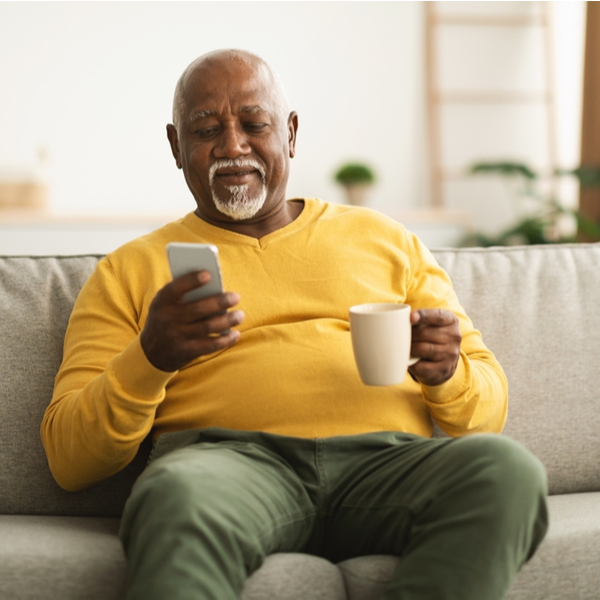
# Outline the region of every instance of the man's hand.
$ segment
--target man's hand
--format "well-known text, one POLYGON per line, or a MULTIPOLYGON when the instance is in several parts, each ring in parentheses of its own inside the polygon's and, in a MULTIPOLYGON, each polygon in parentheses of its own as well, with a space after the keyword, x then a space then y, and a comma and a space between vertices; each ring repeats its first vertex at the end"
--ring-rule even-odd
POLYGON ((421 359, 409 368, 410 373, 422 383, 431 386, 439 385, 451 378, 455 371, 459 360, 461 339, 462 338, 457 317, 450 311, 439 309, 422 309, 411 312, 412 334, 412 341, 411 356, 421 359))
POLYGON ((182 302, 184 293, 210 282, 210 272, 200 271, 181 276, 163 287, 156 295, 151 304, 146 323, 141 335, 141 345, 149 361, 158 369, 169 372, 178 370, 199 356, 212 353, 230 346, 238 340, 240 332, 229 329, 243 321, 244 313, 240 310, 226 311, 240 302, 238 294, 231 292, 220 294, 192 302, 182 302), (224 330, 229 333, 220 335, 224 330))

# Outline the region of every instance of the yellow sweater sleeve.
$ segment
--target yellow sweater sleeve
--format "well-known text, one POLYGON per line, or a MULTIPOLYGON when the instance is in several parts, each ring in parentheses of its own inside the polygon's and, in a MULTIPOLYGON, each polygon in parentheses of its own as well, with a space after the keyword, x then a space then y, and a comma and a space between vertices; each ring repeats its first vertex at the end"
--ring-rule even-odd
POLYGON ((438 386, 421 386, 423 398, 433 419, 444 432, 453 437, 476 432, 501 432, 507 419, 508 391, 507 381, 503 370, 493 354, 484 344, 480 332, 476 330, 460 304, 447 275, 437 264, 430 252, 413 236, 411 249, 413 267, 408 289, 407 302, 415 309, 424 307, 449 309, 458 317, 462 335, 460 358, 455 374, 446 382, 438 386))
POLYGON ((174 374, 162 372, 151 365, 146 358, 140 343, 139 317, 127 301, 114 276, 109 259, 104 258, 83 287, 72 312, 65 341, 63 362, 56 379, 53 397, 42 422, 41 433, 50 468, 56 480, 63 488, 72 491, 87 487, 121 470, 133 459, 141 443, 151 430, 156 410, 165 395, 165 386, 174 374))

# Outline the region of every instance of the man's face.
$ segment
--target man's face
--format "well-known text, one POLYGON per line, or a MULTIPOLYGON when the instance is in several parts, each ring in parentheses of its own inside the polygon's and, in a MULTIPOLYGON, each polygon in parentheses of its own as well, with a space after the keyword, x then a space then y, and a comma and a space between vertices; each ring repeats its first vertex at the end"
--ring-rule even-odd
POLYGON ((197 202, 199 215, 210 221, 248 221, 268 213, 285 200, 285 193, 289 172, 289 159, 293 157, 297 119, 294 113, 287 119, 271 90, 271 77, 264 66, 240 60, 213 59, 201 64, 193 70, 185 82, 184 93, 184 107, 178 133, 171 125, 168 129, 169 140, 178 166, 182 168, 188 185, 197 202))

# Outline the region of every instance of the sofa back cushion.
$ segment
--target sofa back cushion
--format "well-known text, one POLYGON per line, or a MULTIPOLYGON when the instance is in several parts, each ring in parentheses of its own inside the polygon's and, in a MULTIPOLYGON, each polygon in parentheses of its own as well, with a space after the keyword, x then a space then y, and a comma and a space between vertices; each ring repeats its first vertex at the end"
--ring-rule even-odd
POLYGON ((91 489, 75 493, 66 492, 56 484, 49 470, 39 432, 41 420, 52 395, 54 378, 61 362, 63 339, 70 313, 79 290, 94 268, 100 256, 78 256, 74 257, 0 257, 0 514, 45 514, 119 516, 131 485, 131 481, 142 468, 143 456, 123 472, 91 489))
POLYGON ((433 252, 437 259, 450 275, 463 306, 504 368, 509 383, 509 408, 505 434, 521 442, 540 458, 548 469, 550 493, 561 493, 600 490, 600 310, 600 244, 579 244, 485 249, 458 249, 433 252))
MULTIPOLYGON (((434 251, 434 255, 450 275, 463 305, 506 370, 509 383, 509 415, 505 433, 527 446, 547 467, 551 493, 600 490, 600 419, 599 402, 600 371, 597 366, 600 348, 600 245, 562 245, 556 246, 491 249, 458 249, 434 251)), ((52 479, 40 439, 39 426, 52 393, 54 377, 60 365, 64 333, 75 298, 100 256, 0 258, 0 514, 44 514, 118 516, 135 478, 142 469, 148 452, 147 444, 127 469, 93 488, 75 493, 64 492, 52 479)))

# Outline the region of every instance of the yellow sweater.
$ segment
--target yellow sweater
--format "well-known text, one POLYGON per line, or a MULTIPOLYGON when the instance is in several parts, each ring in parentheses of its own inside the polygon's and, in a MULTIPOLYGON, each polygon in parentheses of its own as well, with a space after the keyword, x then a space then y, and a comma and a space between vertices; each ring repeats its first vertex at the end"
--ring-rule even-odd
POLYGON ((455 436, 474 431, 501 431, 506 417, 507 394, 504 373, 459 304, 446 274, 439 268, 426 248, 399 224, 369 209, 340 206, 306 198, 303 213, 292 223, 258 240, 209 225, 193 213, 123 246, 101 260, 77 299, 65 337, 64 359, 56 379, 54 394, 42 424, 42 437, 52 471, 59 484, 69 490, 82 489, 124 468, 133 458, 141 442, 151 431, 154 439, 164 432, 215 426, 243 430, 258 430, 291 436, 322 437, 388 430, 431 436, 430 414, 448 434, 455 436), (199 358, 176 373, 167 373, 154 368, 146 358, 139 340, 155 293, 171 279, 165 248, 170 241, 213 243, 219 248, 225 290, 238 291, 246 316, 238 343, 229 349, 199 358), (460 361, 455 375, 443 385, 427 388, 407 377, 401 386, 368 387, 361 384, 352 354, 347 311, 351 305, 371 302, 406 302, 414 308, 439 307, 450 309, 459 317, 463 337, 460 361))

